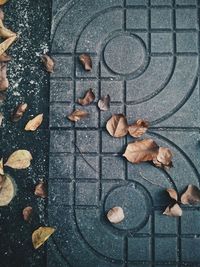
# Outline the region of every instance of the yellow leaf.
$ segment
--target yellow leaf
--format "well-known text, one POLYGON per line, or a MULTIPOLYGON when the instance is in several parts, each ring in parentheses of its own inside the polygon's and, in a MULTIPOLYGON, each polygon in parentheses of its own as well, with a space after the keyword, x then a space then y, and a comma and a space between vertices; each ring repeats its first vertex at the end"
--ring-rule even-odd
POLYGON ((25 130, 28 131, 35 131, 41 124, 43 120, 43 114, 40 114, 38 115, 29 121, 28 122, 25 127, 25 130))
POLYGON ((55 231, 55 229, 51 227, 40 227, 34 231, 32 235, 32 242, 35 249, 39 248, 40 246, 44 244, 44 243, 55 231))
POLYGON ((7 50, 16 39, 17 37, 17 35, 12 35, 14 36, 10 37, 1 43, 0 44, 0 56, 7 50))
POLYGON ((3 176, 4 180, 3 180, 1 185, 0 196, 0 206, 7 206, 11 201, 15 195, 16 191, 16 185, 13 179, 7 174, 6 174, 3 176))
POLYGON ((9 1, 7 0, 0 0, 0 5, 3 5, 9 1))
POLYGON ((3 165, 16 169, 24 169, 29 167, 30 165, 30 161, 32 160, 32 156, 30 152, 26 150, 18 150, 11 154, 12 155, 8 158, 7 162, 3 165))

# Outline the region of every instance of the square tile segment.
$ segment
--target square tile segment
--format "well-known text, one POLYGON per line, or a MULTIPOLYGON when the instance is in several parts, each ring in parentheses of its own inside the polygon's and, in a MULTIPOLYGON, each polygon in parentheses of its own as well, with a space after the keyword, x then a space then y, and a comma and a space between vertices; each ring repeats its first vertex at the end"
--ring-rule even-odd
POLYGON ((59 1, 53 0, 52 49, 56 64, 55 73, 51 75, 50 90, 50 127, 49 196, 49 211, 56 206, 61 214, 51 213, 51 222, 57 226, 56 245, 48 247, 48 267, 59 266, 85 267, 168 266, 194 265, 200 262, 199 253, 199 243, 200 214, 199 207, 186 207, 183 211, 183 217, 179 219, 162 216, 163 209, 168 205, 169 200, 161 188, 150 183, 143 179, 144 176, 166 188, 172 187, 182 192, 189 183, 199 186, 200 170, 199 133, 200 129, 198 65, 199 61, 198 14, 197 2, 193 0, 150 1, 126 0, 91 0, 59 1), (174 168, 166 172, 146 164, 134 165, 126 162, 122 156, 126 143, 126 138, 117 139, 110 136, 105 129, 105 123, 113 113, 125 113, 130 123, 139 118, 144 118, 150 121, 151 127, 144 138, 154 138, 159 145, 170 147, 174 155, 174 168), (74 124, 65 117, 73 110, 82 107, 77 104, 77 98, 83 96, 85 91, 92 87, 96 96, 95 102, 86 108, 90 113, 90 118, 74 124), (126 207, 126 221, 116 225, 110 225, 105 217, 105 211, 110 204, 120 203, 126 207), (90 53, 93 63, 93 69, 90 73, 84 71, 78 59, 80 52, 90 53), (100 112, 96 106, 99 97, 107 94, 111 95, 111 106, 109 112, 100 112), (134 200, 138 204, 127 212, 127 207, 134 205, 134 200), (134 222, 129 218, 134 218, 136 213, 139 222, 134 222), (63 229, 62 240, 58 239, 63 229), (127 198, 125 192, 130 192, 127 198), (144 206, 143 210, 137 207, 144 206), (130 220, 130 224, 125 223, 130 220))

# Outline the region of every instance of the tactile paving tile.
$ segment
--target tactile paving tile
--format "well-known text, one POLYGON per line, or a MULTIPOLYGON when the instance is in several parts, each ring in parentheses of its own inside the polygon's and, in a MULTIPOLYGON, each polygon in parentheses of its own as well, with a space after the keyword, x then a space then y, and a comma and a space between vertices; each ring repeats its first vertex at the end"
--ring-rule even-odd
POLYGON ((48 247, 48 267, 63 267, 67 266, 78 267, 121 267, 200 266, 200 206, 191 207, 187 206, 183 207, 183 216, 179 218, 170 218, 161 214, 169 201, 162 188, 147 182, 144 177, 161 185, 165 188, 172 187, 180 192, 189 184, 199 185, 200 158, 199 143, 199 82, 198 78, 199 48, 199 25, 200 3, 194 0, 91 0, 58 1, 53 0, 52 38, 52 53, 56 63, 55 72, 51 75, 50 94, 50 126, 49 197, 48 211, 50 224, 58 228, 48 247), (130 123, 138 118, 145 118, 150 121, 151 127, 145 137, 153 137, 159 145, 170 147, 174 155, 174 167, 168 171, 155 168, 149 164, 130 165, 121 155, 131 138, 113 138, 105 131, 105 123, 112 113, 125 113, 130 123), (74 124, 65 118, 74 109, 79 107, 76 101, 90 87, 94 89, 96 102, 85 108, 90 112, 90 118, 74 124), (121 224, 111 225, 105 218, 106 213, 112 206, 123 206, 125 213, 125 219, 121 224), (104 94, 111 94, 111 107, 109 112, 100 112, 96 106, 97 100, 104 94), (77 59, 81 53, 88 53, 92 57, 93 67, 92 72, 85 72, 77 59), (81 153, 93 167, 89 167, 84 160, 81 153))

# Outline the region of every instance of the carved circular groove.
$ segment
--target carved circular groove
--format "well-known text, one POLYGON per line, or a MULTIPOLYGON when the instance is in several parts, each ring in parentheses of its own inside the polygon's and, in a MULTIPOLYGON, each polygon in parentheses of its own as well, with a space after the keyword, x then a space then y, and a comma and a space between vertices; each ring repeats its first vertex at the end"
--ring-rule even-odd
POLYGON ((120 74, 125 75, 135 72, 143 66, 145 59, 145 50, 143 45, 139 38, 135 36, 131 35, 119 35, 110 40, 107 44, 104 51, 104 58, 107 65, 111 70, 115 72, 120 74))

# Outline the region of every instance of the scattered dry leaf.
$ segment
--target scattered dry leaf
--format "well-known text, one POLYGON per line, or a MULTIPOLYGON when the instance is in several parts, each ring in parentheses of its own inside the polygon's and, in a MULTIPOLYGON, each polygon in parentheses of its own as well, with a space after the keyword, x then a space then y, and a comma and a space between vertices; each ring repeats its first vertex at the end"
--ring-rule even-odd
POLYGON ((4 117, 2 113, 0 113, 0 125, 1 127, 4 117))
POLYGON ((7 78, 7 64, 5 63, 0 63, 0 91, 5 91, 9 86, 9 82, 7 78))
POLYGON ((66 117, 70 120, 76 122, 82 119, 87 117, 89 114, 88 112, 83 110, 79 110, 77 109, 68 116, 66 117))
POLYGON ((171 199, 172 199, 176 201, 178 201, 178 193, 176 192, 177 191, 171 188, 169 188, 165 191, 167 191, 171 199))
POLYGON ((5 206, 9 204, 15 195, 16 191, 16 186, 14 180, 7 174, 0 178, 2 179, 0 193, 0 206, 5 206))
POLYGON ((0 44, 0 56, 9 48, 16 39, 17 37, 17 35, 13 35, 13 36, 8 38, 4 41, 1 43, 0 44))
POLYGON ((0 0, 0 5, 3 5, 9 1, 10 0, 0 0))
POLYGON ((16 36, 16 33, 13 32, 5 27, 3 23, 2 19, 0 19, 0 37, 5 38, 10 38, 8 37, 16 36))
POLYGON ((18 106, 12 115, 11 118, 12 121, 15 122, 19 121, 22 117, 27 109, 28 106, 27 103, 23 103, 19 105, 18 106))
POLYGON ((35 131, 41 124, 43 120, 43 114, 40 114, 38 115, 32 119, 28 121, 28 122, 25 127, 25 130, 28 131, 35 131))
POLYGON ((151 139, 143 139, 145 140, 138 141, 132 142, 134 143, 129 143, 124 154, 122 155, 129 161, 133 163, 139 163, 145 161, 151 161, 156 157, 158 152, 158 148, 159 148, 155 141, 151 139))
POLYGON ((126 117, 122 114, 115 114, 107 121, 106 128, 110 135, 114 137, 121 137, 125 136, 128 132, 128 126, 126 117))
POLYGON ((138 120, 134 123, 135 124, 129 125, 128 130, 129 134, 134 137, 139 137, 144 134, 147 130, 149 126, 149 123, 147 121, 140 119, 138 120))
POLYGON ((100 110, 105 111, 109 110, 110 106, 110 96, 108 95, 104 96, 98 101, 98 106, 100 110))
POLYGON ((7 161, 4 165, 4 166, 8 166, 15 169, 24 169, 29 167, 30 165, 30 161, 32 160, 32 156, 30 152, 26 150, 18 150, 14 152, 10 155, 10 156, 7 161))
POLYGON ((158 154, 156 158, 153 162, 154 162, 154 164, 158 167, 167 167, 169 168, 173 166, 172 162, 172 158, 173 156, 170 150, 170 149, 162 147, 159 147, 158 154))
POLYGON ((95 97, 95 96, 92 89, 90 88, 86 93, 84 97, 85 98, 80 98, 78 99, 78 103, 81 105, 88 105, 94 101, 95 97))
POLYGON ((1 55, 0 56, 0 62, 7 62, 11 60, 12 59, 11 56, 10 56, 5 52, 1 55))
POLYGON ((39 248, 42 244, 43 245, 46 240, 48 240, 48 239, 55 231, 55 229, 51 227, 40 227, 34 231, 32 235, 32 242, 35 249, 39 248))
POLYGON ((46 193, 45 183, 42 181, 40 181, 39 184, 36 185, 34 194, 39 197, 43 198, 47 197, 47 191, 46 193))
POLYGON ((48 72, 52 73, 54 72, 54 68, 55 64, 53 59, 49 56, 46 54, 44 55, 42 55, 41 58, 44 65, 47 71, 48 72))
POLYGON ((194 185, 188 185, 188 186, 185 192, 182 194, 181 199, 181 203, 184 204, 194 205, 200 202, 200 190, 194 185))
POLYGON ((4 175, 4 171, 3 162, 3 158, 1 158, 0 163, 0 175, 4 175))
POLYGON ((91 71, 92 69, 92 62, 91 57, 87 54, 83 54, 79 56, 79 59, 81 63, 86 71, 91 71))
POLYGON ((178 204, 176 202, 174 205, 170 206, 167 207, 163 213, 165 215, 173 217, 177 217, 182 216, 182 210, 178 204))
POLYGON ((121 220, 122 222, 125 216, 124 215, 123 209, 120 207, 114 207, 108 211, 107 216, 108 219, 111 223, 116 224, 121 222, 121 220))
POLYGON ((22 212, 24 220, 30 222, 32 218, 32 216, 33 208, 30 206, 25 207, 23 210, 23 214, 22 212))

